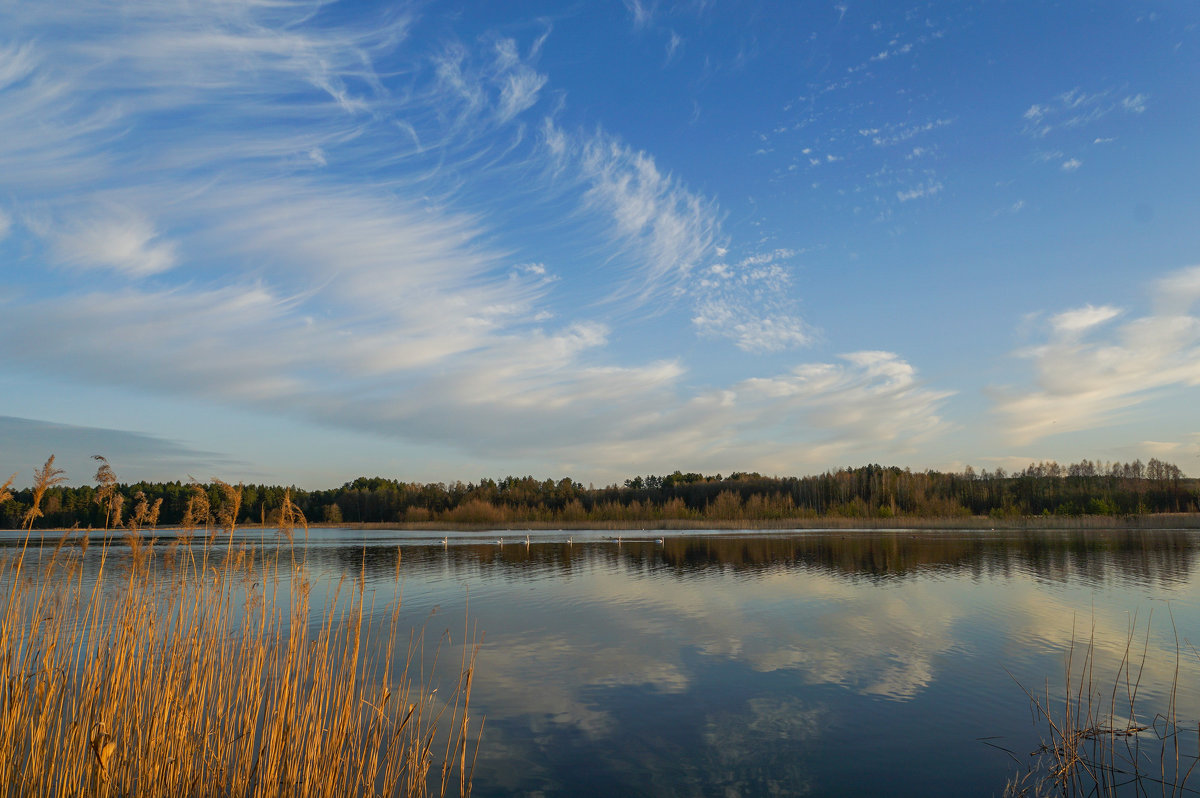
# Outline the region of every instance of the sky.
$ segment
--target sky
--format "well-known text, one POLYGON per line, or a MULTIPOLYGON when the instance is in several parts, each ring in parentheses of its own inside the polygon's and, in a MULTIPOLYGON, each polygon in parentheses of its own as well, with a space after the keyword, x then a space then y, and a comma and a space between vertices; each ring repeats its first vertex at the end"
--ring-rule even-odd
POLYGON ((917 469, 1018 469, 1033 461, 1164 459, 1200 475, 1200 5, 1189 2, 608 2, 292 2, 288 0, 0 1, 0 469, 24 485, 51 452, 74 485, 92 481, 91 454, 105 454, 122 480, 208 478, 331 487, 365 474, 427 482, 527 474, 605 484, 638 474, 670 472, 804 474, 875 462, 917 469))

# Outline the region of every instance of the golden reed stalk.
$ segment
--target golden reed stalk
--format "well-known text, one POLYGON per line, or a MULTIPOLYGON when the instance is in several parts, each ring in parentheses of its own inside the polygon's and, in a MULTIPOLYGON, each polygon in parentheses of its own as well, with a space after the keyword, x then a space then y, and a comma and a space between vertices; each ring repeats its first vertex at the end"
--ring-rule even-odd
POLYGON ((362 580, 338 586, 312 626, 305 569, 229 546, 204 547, 181 558, 173 545, 168 556, 153 553, 117 573, 108 546, 87 553, 89 573, 85 578, 81 550, 62 544, 52 551, 25 544, 0 562, 0 796, 420 796, 470 793, 473 758, 483 726, 467 715, 477 643, 466 645, 454 685, 440 693, 409 675, 421 655, 420 634, 410 638, 403 661, 396 659, 398 599, 387 622, 378 622, 362 580))

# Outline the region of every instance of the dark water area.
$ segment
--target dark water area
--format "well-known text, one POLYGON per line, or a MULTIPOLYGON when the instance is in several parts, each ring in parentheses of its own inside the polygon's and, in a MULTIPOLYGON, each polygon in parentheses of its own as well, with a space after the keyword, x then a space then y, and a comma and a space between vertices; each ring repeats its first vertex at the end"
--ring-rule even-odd
MULTIPOLYGON (((487 717, 475 772, 474 795, 594 796, 921 795, 1000 795, 1007 780, 1026 767, 1042 736, 1021 686, 1054 697, 1061 693, 1067 656, 1074 640, 1076 667, 1089 640, 1094 641, 1094 678, 1110 687, 1132 628, 1137 656, 1147 655, 1138 696, 1138 714, 1149 719, 1167 702, 1180 652, 1177 706, 1182 718, 1200 719, 1200 608, 1195 569, 1200 535, 1192 531, 965 532, 941 531, 668 532, 542 532, 520 533, 425 533, 314 529, 295 555, 306 561, 315 618, 340 584, 360 578, 377 599, 374 620, 389 618, 398 585, 403 626, 424 628, 428 664, 440 639, 439 668, 459 661, 465 625, 482 633, 472 698, 472 716, 487 717)), ((241 533, 233 543, 273 551, 277 541, 256 531, 241 533)), ((80 557, 85 574, 99 566, 95 542, 80 557)), ((127 551, 115 540, 105 568, 118 568, 127 551)))

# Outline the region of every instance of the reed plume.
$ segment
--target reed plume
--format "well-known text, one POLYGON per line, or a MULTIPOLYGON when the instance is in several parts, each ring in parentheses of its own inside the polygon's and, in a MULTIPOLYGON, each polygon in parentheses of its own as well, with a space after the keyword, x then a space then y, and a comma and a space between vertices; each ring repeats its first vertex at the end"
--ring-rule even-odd
POLYGON ((138 533, 148 520, 150 510, 148 501, 144 491, 138 490, 134 496, 134 506, 129 516, 126 521, 126 525, 131 532, 138 533))
POLYGON ((202 525, 207 530, 210 518, 210 504, 207 492, 202 484, 193 479, 190 481, 191 493, 188 499, 181 525, 185 533, 185 537, 202 525))
POLYGON ((111 518, 112 528, 116 529, 122 525, 122 515, 125 499, 124 495, 118 492, 113 495, 110 500, 111 518))
POLYGON ((294 542, 294 529, 299 526, 303 528, 307 539, 308 523, 301 509, 292 501, 290 487, 285 492, 279 511, 279 522, 278 526, 279 532, 285 536, 289 542, 294 542))
POLYGON ((213 478, 211 482, 218 487, 222 495, 222 502, 216 514, 217 526, 232 535, 236 529, 237 522, 242 502, 243 486, 240 482, 236 487, 217 478, 213 478))
POLYGON ((3 485, 0 485, 0 504, 12 499, 12 492, 9 490, 17 475, 15 472, 3 485))
POLYGON ((34 470, 33 500, 30 508, 26 512, 23 518, 23 526, 27 531, 32 529, 35 520, 43 516, 40 506, 43 496, 49 488, 62 483, 66 481, 65 471, 54 466, 55 455, 51 454, 41 469, 34 470))
MULTIPOLYGON (((150 526, 151 512, 150 505, 144 492, 139 490, 134 497, 135 504, 126 521, 127 532, 125 539, 130 549, 133 567, 137 569, 146 564, 148 560, 146 548, 154 545, 155 540, 151 539, 148 543, 143 539, 142 533, 143 527, 150 526)), ((157 511, 162 499, 155 501, 154 515, 157 516, 157 511)))
POLYGON ((115 473, 106 457, 97 454, 92 456, 92 459, 100 462, 94 478, 97 483, 97 487, 94 499, 96 503, 105 508, 105 531, 108 531, 113 509, 113 500, 116 493, 117 481, 115 473))

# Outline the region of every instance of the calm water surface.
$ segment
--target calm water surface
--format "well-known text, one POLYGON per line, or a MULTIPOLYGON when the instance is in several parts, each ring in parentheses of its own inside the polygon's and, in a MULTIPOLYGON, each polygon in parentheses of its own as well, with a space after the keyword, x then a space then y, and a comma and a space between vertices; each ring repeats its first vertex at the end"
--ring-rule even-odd
POLYGON ((466 618, 484 634, 472 694, 473 716, 487 716, 475 777, 475 795, 999 795, 1006 780, 1025 765, 1041 737, 1019 683, 1039 692, 1061 690, 1067 650, 1096 640, 1096 676, 1109 685, 1132 624, 1147 655, 1138 706, 1148 718, 1165 705, 1176 663, 1176 630, 1183 644, 1178 704, 1181 716, 1200 719, 1200 660, 1189 644, 1200 641, 1200 594, 1194 569, 1200 538, 1195 532, 746 532, 647 533, 571 532, 493 533, 431 533, 312 530, 307 551, 315 614, 340 579, 365 573, 367 589, 380 597, 374 612, 384 619, 399 575, 404 626, 424 626, 430 645, 449 629, 440 657, 456 663, 466 618))

